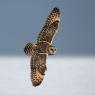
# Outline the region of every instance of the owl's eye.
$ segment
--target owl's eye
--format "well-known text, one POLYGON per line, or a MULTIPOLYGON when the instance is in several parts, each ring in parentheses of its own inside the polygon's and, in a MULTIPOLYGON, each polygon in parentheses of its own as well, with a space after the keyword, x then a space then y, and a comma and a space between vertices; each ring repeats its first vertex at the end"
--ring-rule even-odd
POLYGON ((51 50, 53 51, 52 47, 51 50))

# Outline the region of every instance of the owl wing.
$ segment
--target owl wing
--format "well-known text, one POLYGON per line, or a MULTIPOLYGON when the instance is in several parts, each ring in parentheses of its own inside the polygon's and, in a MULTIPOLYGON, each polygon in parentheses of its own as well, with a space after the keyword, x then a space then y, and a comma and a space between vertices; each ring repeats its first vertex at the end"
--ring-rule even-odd
POLYGON ((46 21, 44 26, 38 36, 37 43, 39 43, 41 41, 45 41, 51 43, 52 43, 52 41, 54 37, 54 36, 58 30, 58 27, 60 19, 60 13, 59 9, 55 7, 51 12, 46 21))
POLYGON ((31 79, 33 86, 37 86, 41 84, 43 80, 45 74, 46 68, 46 62, 47 54, 43 53, 37 53, 33 54, 33 55, 31 59, 31 79))

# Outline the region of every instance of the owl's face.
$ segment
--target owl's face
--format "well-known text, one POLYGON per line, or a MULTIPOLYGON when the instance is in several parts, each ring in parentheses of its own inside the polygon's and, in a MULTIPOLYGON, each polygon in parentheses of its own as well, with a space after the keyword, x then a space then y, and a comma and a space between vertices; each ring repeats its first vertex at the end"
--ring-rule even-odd
POLYGON ((56 52, 56 48, 54 46, 50 46, 49 49, 49 53, 47 54, 51 55, 54 55, 56 52))

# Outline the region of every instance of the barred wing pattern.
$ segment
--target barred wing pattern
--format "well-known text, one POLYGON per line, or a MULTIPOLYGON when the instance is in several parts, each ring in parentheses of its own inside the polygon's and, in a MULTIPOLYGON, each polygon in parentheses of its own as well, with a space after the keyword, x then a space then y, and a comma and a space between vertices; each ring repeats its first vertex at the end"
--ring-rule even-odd
POLYGON ((55 35, 58 30, 58 27, 60 19, 60 12, 58 8, 54 8, 48 17, 44 26, 38 36, 37 43, 39 43, 41 41, 45 41, 50 43, 51 44, 53 39, 55 35))
POLYGON ((32 56, 31 61, 31 79, 33 86, 37 86, 40 85, 43 80, 45 74, 46 68, 46 62, 47 54, 36 53, 32 56))

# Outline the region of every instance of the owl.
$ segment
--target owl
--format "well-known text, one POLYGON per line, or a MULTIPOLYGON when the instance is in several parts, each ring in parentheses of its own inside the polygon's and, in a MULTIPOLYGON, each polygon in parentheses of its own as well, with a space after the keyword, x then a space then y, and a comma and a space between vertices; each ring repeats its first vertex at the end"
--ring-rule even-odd
POLYGON ((44 78, 45 72, 47 69, 46 64, 46 60, 49 54, 50 55, 54 55, 56 53, 56 49, 53 45, 52 47, 52 42, 55 35, 58 31, 59 24, 60 20, 60 13, 59 8, 55 7, 56 8, 52 8, 54 9, 52 10, 47 18, 45 23, 41 30, 42 31, 38 34, 37 41, 34 45, 34 43, 27 43, 25 47, 24 46, 24 51, 26 55, 31 56, 30 66, 31 70, 31 81, 34 87, 39 86, 42 82, 44 78))

